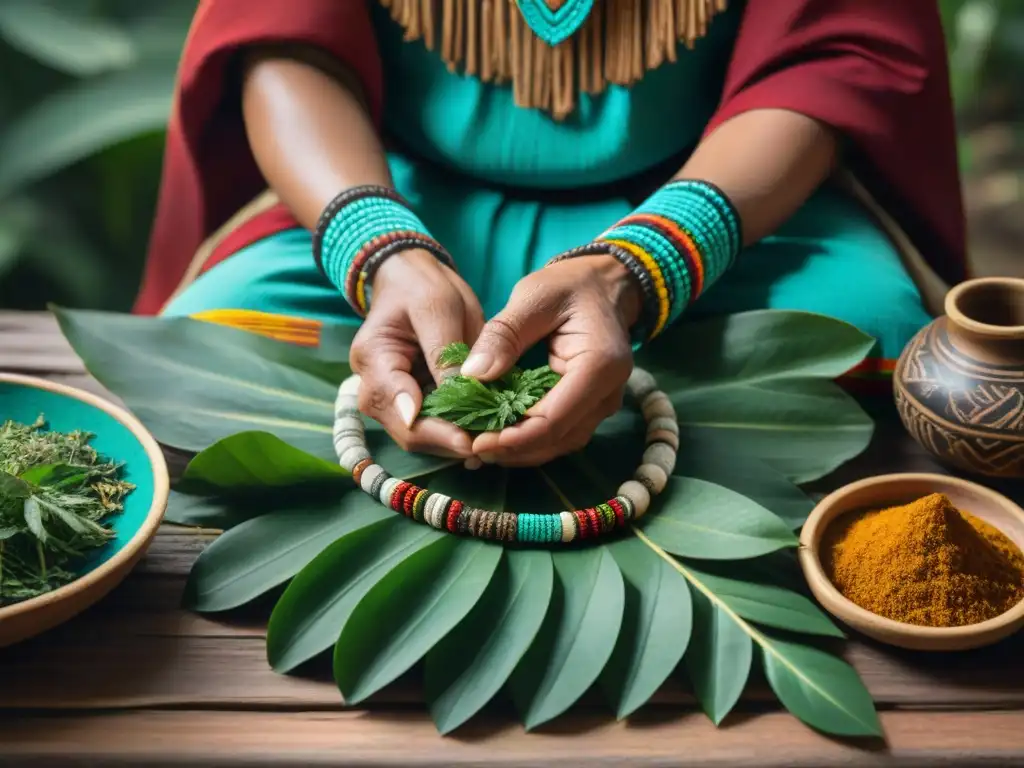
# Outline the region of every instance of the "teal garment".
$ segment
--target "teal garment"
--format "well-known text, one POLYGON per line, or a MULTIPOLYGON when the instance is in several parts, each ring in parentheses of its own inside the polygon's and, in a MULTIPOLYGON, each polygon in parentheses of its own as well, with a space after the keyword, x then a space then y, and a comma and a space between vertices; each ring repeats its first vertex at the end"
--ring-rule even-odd
MULTIPOLYGON (((387 83, 385 126, 403 150, 388 154, 395 184, 431 232, 450 252, 490 318, 504 306, 516 282, 560 252, 592 240, 634 209, 629 201, 612 193, 586 203, 543 203, 541 189, 574 189, 628 178, 685 152, 699 138, 715 108, 740 17, 739 2, 717 19, 693 52, 680 48, 678 61, 651 72, 632 89, 612 87, 599 96, 580 96, 577 112, 560 124, 541 112, 515 107, 510 87, 490 85, 448 71, 437 55, 418 42, 403 43, 401 29, 379 8, 375 16, 387 83)), ((777 233, 741 254, 736 265, 688 311, 689 316, 769 307, 817 311, 847 320, 879 340, 878 354, 893 359, 915 331, 930 320, 892 245, 861 206, 833 189, 823 188, 777 233)), ((326 321, 359 322, 336 288, 319 275, 313 263, 308 232, 286 231, 250 246, 206 273, 167 306, 166 314, 185 315, 212 309, 242 309, 306 316, 326 321)), ((559 196, 572 201, 571 191, 559 196)))

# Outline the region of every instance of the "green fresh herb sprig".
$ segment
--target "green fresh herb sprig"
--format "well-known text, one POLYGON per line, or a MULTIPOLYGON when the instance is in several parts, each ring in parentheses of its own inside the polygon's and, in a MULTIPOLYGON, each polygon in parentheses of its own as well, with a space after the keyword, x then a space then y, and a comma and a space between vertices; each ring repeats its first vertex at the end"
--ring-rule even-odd
POLYGON ((120 478, 121 465, 103 459, 89 444, 92 435, 79 431, 64 433, 45 430, 45 421, 42 416, 29 426, 8 420, 0 426, 0 605, 32 598, 69 583, 77 577, 75 569, 81 558, 109 541, 116 534, 103 522, 111 515, 122 510, 124 497, 135 487, 120 478))
MULTIPOLYGON (((444 419, 470 432, 484 432, 499 431, 520 421, 528 410, 555 386, 561 377, 548 366, 525 370, 515 367, 498 380, 486 383, 460 374, 448 377, 433 391, 426 395, 421 412, 423 416, 444 419)), ((453 368, 464 364, 470 350, 468 345, 460 342, 447 345, 438 357, 438 364, 443 369, 453 368)))

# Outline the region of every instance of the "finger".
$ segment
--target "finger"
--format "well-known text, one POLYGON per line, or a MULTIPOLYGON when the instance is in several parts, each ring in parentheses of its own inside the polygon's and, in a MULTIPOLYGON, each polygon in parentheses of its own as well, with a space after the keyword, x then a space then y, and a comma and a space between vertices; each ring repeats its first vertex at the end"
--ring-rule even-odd
POLYGON ((467 458, 471 455, 471 439, 467 433, 450 423, 435 419, 415 420, 423 401, 422 393, 417 382, 410 372, 412 365, 407 356, 397 351, 379 351, 375 354, 363 356, 361 368, 362 383, 359 393, 359 409, 365 414, 381 423, 396 443, 405 450, 467 458))
POLYGON ((562 305, 547 293, 542 285, 515 290, 509 303, 504 310, 484 325, 462 369, 462 374, 486 381, 493 380, 508 371, 530 347, 545 338, 560 326, 562 319, 562 305))
POLYGON ((445 300, 428 301, 413 308, 409 315, 411 324, 431 375, 436 384, 440 384, 442 380, 442 370, 438 365, 438 360, 444 348, 454 342, 463 342, 466 332, 464 318, 464 308, 460 298, 450 297, 445 300))
POLYGON ((619 410, 622 402, 622 391, 617 391, 609 395, 594 408, 583 416, 578 423, 562 439, 555 441, 545 439, 529 441, 523 444, 511 447, 501 439, 506 433, 517 428, 519 425, 501 433, 486 433, 478 437, 473 444, 473 451, 483 462, 508 466, 535 466, 584 447, 601 422, 619 410))

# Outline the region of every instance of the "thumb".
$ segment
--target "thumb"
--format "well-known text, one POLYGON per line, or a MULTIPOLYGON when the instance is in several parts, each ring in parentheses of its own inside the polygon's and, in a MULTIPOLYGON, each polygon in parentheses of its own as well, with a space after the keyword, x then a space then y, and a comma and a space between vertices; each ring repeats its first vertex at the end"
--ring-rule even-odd
POLYGON ((497 378, 511 369, 528 349, 552 333, 561 322, 557 308, 545 306, 547 303, 534 300, 518 300, 514 298, 504 310, 485 324, 461 369, 461 374, 487 381, 497 378))

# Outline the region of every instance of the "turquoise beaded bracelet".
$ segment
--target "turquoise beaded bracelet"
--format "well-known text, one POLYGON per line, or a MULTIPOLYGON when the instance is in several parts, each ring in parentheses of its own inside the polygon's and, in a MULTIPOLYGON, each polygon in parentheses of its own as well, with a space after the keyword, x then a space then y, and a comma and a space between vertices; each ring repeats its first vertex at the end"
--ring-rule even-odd
POLYGON ((357 374, 341 383, 336 401, 333 440, 340 465, 349 472, 362 490, 385 506, 416 521, 451 533, 521 545, 566 543, 599 537, 620 530, 647 513, 652 497, 663 491, 675 467, 679 441, 679 429, 675 411, 667 395, 658 389, 652 375, 637 367, 630 377, 627 388, 634 400, 639 403, 647 427, 646 446, 641 463, 631 479, 621 484, 615 497, 593 507, 548 514, 500 512, 474 508, 463 502, 389 475, 385 468, 374 462, 366 442, 365 427, 358 408, 358 396, 361 380, 357 374))

